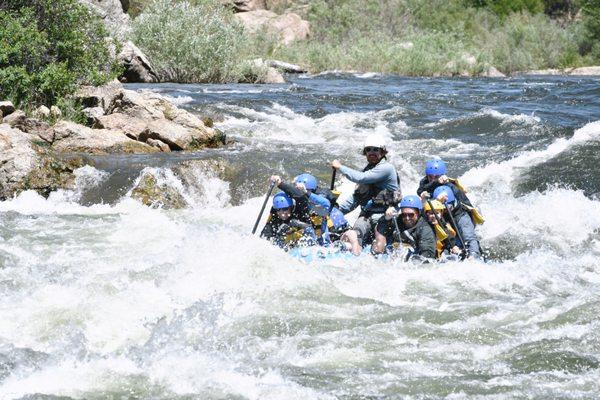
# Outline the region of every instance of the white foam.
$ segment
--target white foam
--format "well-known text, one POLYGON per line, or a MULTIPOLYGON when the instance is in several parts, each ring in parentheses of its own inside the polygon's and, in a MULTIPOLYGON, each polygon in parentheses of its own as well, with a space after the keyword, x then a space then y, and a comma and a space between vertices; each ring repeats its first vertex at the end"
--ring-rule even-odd
POLYGON ((493 185, 496 191, 502 192, 506 194, 510 193, 510 184, 514 177, 514 173, 523 168, 530 168, 536 165, 544 162, 558 155, 573 146, 589 141, 595 141, 600 139, 600 120, 587 124, 583 127, 575 131, 573 136, 569 139, 561 138, 557 139, 546 148, 542 150, 534 150, 524 152, 518 156, 508 160, 496 163, 496 162, 478 168, 474 168, 466 172, 461 178, 461 182, 469 186, 482 186, 485 184, 493 185))
POLYGON ((162 96, 169 101, 177 106, 190 103, 194 101, 194 99, 190 96, 185 95, 183 96, 172 96, 164 94, 162 96))
POLYGON ((258 140, 276 140, 282 142, 293 143, 294 145, 327 143, 338 146, 360 148, 363 138, 369 134, 378 134, 391 141, 394 135, 401 135, 406 128, 406 124, 402 121, 390 123, 385 120, 390 116, 403 113, 404 109, 397 107, 380 111, 364 113, 354 112, 346 112, 334 113, 315 119, 296 112, 285 106, 275 103, 265 111, 258 111, 247 107, 224 105, 223 107, 232 113, 241 114, 241 117, 227 117, 224 122, 217 124, 220 129, 238 135, 245 136, 258 140))

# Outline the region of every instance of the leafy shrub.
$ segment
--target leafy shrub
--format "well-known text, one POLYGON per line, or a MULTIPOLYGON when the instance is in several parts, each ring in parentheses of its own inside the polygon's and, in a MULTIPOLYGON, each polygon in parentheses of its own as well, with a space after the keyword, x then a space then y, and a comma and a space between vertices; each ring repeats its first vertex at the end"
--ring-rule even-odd
POLYGON ((109 55, 108 43, 104 40, 107 34, 100 20, 76 0, 3 0, 0 5, 0 93, 18 106, 25 105, 32 107, 43 104, 49 106, 56 104, 60 99, 71 94, 80 84, 101 84, 115 77, 117 73, 116 66, 109 55))
POLYGON ((600 62, 600 0, 582 0, 582 10, 584 17, 584 23, 585 29, 584 38, 580 46, 582 53, 589 53, 594 62, 600 62))
POLYGON ((218 0, 203 0, 192 4, 188 1, 154 0, 148 6, 133 22, 133 40, 151 60, 161 80, 177 82, 224 82, 236 80, 236 71, 241 60, 244 43, 243 29, 231 20, 232 12, 223 7, 218 0))

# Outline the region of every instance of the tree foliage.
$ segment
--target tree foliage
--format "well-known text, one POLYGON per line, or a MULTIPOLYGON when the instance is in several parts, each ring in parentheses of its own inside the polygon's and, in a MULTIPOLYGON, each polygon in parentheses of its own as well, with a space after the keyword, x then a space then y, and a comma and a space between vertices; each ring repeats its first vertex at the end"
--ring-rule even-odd
POLYGON ((101 84, 116 76, 117 70, 109 52, 109 44, 105 39, 108 35, 101 21, 76 0, 3 0, 0 4, 0 97, 11 100, 18 106, 54 105, 82 84, 101 84))

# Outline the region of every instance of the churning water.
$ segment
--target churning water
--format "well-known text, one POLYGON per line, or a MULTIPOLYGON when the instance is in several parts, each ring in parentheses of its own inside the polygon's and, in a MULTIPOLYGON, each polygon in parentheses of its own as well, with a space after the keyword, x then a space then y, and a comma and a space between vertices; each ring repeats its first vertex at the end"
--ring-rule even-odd
MULTIPOLYGON (((156 85, 133 88, 156 90, 192 111, 216 117, 218 127, 236 142, 227 148, 191 154, 100 158, 78 171, 77 190, 53 193, 47 200, 30 191, 0 204, 0 399, 508 399, 594 399, 600 396, 600 177, 600 82, 599 78, 537 77, 506 79, 414 79, 375 75, 330 74, 290 78, 291 83, 271 86, 235 85, 156 85), (335 158, 358 168, 364 164, 359 149, 364 135, 377 132, 390 141, 391 159, 400 172, 405 195, 415 191, 426 159, 437 154, 449 163, 450 175, 459 177, 488 220, 478 231, 491 259, 487 264, 475 262, 418 265, 379 261, 365 255, 349 261, 305 265, 250 233, 267 188, 267 177, 275 172, 289 178, 303 171, 312 172, 327 186, 331 174, 327 162, 335 158), (142 171, 149 169, 193 204, 182 211, 145 207, 130 197, 130 190, 142 171), (200 191, 185 186, 169 169, 180 160, 216 158, 232 163, 237 171, 227 182, 203 170, 194 172, 200 191)), ((342 190, 353 190, 349 182, 339 180, 342 190)))

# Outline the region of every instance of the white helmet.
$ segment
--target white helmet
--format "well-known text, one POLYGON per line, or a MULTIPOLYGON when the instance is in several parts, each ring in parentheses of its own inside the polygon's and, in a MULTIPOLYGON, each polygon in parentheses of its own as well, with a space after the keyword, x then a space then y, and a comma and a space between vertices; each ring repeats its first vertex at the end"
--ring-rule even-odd
POLYGON ((386 150, 386 142, 384 138, 380 135, 376 134, 369 134, 365 139, 363 147, 363 153, 364 155, 366 153, 364 149, 367 147, 377 147, 382 149, 385 154, 386 150))

